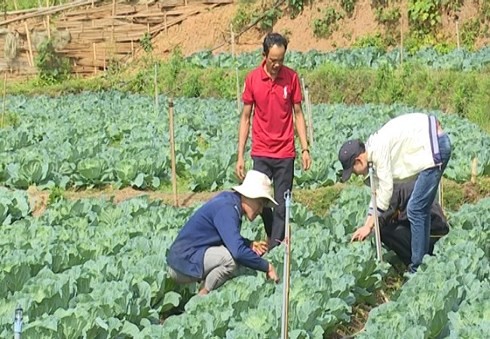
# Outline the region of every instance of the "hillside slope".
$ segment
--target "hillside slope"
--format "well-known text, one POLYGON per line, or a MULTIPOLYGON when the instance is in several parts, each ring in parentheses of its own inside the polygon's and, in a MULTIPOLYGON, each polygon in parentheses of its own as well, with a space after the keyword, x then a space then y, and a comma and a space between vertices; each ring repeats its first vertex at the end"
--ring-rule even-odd
MULTIPOLYGON (((284 34, 290 39, 290 50, 307 51, 312 49, 327 51, 337 48, 350 47, 359 39, 373 36, 377 34, 383 36, 387 34, 388 29, 376 19, 376 10, 382 7, 371 5, 384 0, 357 0, 351 18, 347 15, 338 1, 319 0, 309 5, 296 17, 292 18, 286 13, 284 5, 279 7, 283 10, 283 15, 273 25, 273 30, 284 34), (326 11, 330 7, 335 9, 337 13, 343 13, 344 17, 331 26, 338 29, 332 29, 333 33, 327 38, 317 38, 314 33, 314 21, 324 19, 326 11)), ((231 51, 230 36, 230 23, 240 21, 251 22, 255 13, 262 13, 273 6, 271 0, 253 1, 246 4, 243 0, 215 8, 210 11, 191 18, 161 34, 154 39, 155 53, 165 56, 178 46, 185 55, 204 49, 212 49, 216 52, 231 51)), ((443 45, 457 47, 457 25, 453 18, 456 13, 459 19, 458 26, 462 45, 464 34, 469 35, 470 24, 482 15, 478 2, 466 1, 458 12, 441 13, 441 24, 431 39, 426 39, 428 43, 439 43, 443 45)), ((389 29, 389 33, 395 36, 394 44, 399 45, 401 41, 400 37, 402 33, 406 44, 409 39, 408 14, 407 15, 408 0, 394 1, 394 5, 387 7, 386 14, 389 9, 399 8, 401 18, 393 28, 389 29)), ((260 30, 256 25, 238 37, 235 49, 238 52, 255 50, 259 48, 265 32, 260 30)), ((488 29, 488 19, 481 23, 480 31, 475 40, 474 48, 479 48, 488 44, 490 40, 490 35, 483 30, 488 29)))

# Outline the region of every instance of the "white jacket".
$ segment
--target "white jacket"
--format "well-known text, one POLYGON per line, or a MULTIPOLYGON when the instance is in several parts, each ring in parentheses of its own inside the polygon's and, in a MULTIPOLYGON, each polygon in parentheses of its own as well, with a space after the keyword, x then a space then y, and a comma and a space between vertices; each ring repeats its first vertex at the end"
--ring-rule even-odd
POLYGON ((438 147, 436 122, 435 118, 422 113, 411 113, 396 117, 388 122, 379 130, 368 138, 366 145, 366 149, 368 157, 368 161, 373 163, 377 193, 377 208, 384 210, 388 209, 390 200, 393 192, 393 181, 401 181, 413 177, 425 169, 438 165, 435 160, 434 154, 439 152, 438 147))

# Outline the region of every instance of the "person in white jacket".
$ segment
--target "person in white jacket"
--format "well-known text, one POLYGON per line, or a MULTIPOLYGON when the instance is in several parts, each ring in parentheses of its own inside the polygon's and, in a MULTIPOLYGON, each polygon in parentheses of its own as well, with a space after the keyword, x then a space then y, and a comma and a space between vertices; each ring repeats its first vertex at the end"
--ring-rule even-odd
MULTIPOLYGON (((435 199, 439 182, 451 156, 451 144, 448 136, 443 130, 438 120, 433 116, 420 113, 411 113, 399 116, 389 121, 380 129, 368 138, 366 145, 359 140, 349 140, 342 145, 339 152, 339 159, 343 167, 342 181, 347 181, 353 173, 357 175, 368 175, 369 162, 373 164, 375 185, 377 191, 376 204, 378 209, 381 213, 388 209, 393 190, 393 182, 416 178, 414 189, 407 206, 407 213, 410 224, 411 234, 411 262, 409 266, 409 271, 414 273, 420 265, 425 254, 429 253, 430 227, 430 212, 431 206, 435 199)), ((368 215, 363 226, 357 229, 353 235, 352 240, 364 240, 371 232, 374 226, 373 208, 371 203, 368 215)))

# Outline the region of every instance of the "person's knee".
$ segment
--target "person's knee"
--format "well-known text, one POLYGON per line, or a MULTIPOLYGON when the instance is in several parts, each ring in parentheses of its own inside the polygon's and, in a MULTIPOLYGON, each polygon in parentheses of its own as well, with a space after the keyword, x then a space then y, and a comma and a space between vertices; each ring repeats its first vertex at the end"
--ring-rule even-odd
POLYGON ((198 280, 194 278, 180 273, 176 271, 169 266, 167 268, 167 272, 170 278, 176 282, 178 284, 188 284, 198 280))
POLYGON ((220 266, 220 270, 223 274, 228 275, 232 273, 236 270, 237 266, 237 264, 231 254, 228 250, 224 251, 223 251, 219 265, 220 266))
POLYGON ((232 274, 237 268, 237 264, 236 262, 231 255, 226 256, 223 263, 223 271, 227 274, 232 274))
POLYGON ((407 205, 407 217, 411 222, 416 216, 417 218, 417 213, 415 204, 410 201, 409 201, 407 205))

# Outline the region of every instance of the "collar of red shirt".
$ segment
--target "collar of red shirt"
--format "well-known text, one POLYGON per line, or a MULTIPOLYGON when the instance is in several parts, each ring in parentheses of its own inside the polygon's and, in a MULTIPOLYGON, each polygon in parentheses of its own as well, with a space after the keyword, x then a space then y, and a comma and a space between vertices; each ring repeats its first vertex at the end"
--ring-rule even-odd
MULTIPOLYGON (((271 79, 269 75, 268 75, 264 69, 266 60, 265 61, 265 57, 261 63, 260 68, 261 76, 262 80, 266 80, 271 79)), ((283 78, 283 66, 281 66, 281 67, 276 78, 276 80, 282 78, 283 78)))

